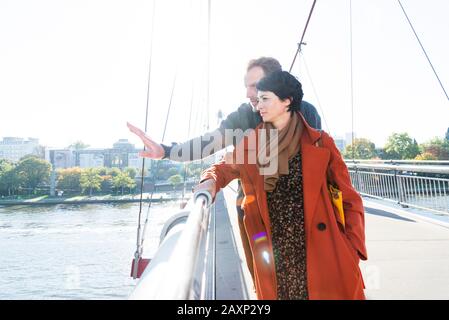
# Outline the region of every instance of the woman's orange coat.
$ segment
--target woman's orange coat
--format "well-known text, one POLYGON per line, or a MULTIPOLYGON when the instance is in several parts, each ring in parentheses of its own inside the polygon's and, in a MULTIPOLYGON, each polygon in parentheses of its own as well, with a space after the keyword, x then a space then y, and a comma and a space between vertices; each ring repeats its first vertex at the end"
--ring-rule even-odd
MULTIPOLYGON (((301 118, 304 124, 304 130, 300 140, 301 146, 304 208, 305 222, 308 295, 310 299, 364 299, 364 284, 358 264, 360 259, 366 260, 364 213, 362 199, 352 186, 347 168, 333 140, 328 134, 314 130, 301 118), (342 192, 345 217, 345 228, 338 224, 328 193, 326 174, 328 167, 332 178, 342 192), (322 136, 320 146, 316 143, 322 136)), ((235 178, 240 178, 245 196, 242 204, 245 214, 244 223, 250 244, 253 258, 256 293, 259 299, 277 299, 276 278, 271 242, 271 232, 264 181, 254 161, 249 161, 257 149, 250 145, 248 141, 255 141, 257 147, 259 126, 251 135, 245 137, 234 151, 234 156, 240 147, 244 149, 245 158, 243 164, 228 164, 223 161, 212 166, 203 173, 202 179, 215 179, 217 191, 224 187, 235 178), (254 235, 266 232, 268 241, 255 241, 254 235)))

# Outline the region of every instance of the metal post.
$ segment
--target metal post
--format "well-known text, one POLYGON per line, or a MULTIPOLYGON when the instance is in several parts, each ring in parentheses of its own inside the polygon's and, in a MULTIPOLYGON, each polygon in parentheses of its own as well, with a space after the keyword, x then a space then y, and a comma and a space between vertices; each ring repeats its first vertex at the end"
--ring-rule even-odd
POLYGON ((402 183, 400 176, 397 174, 397 170, 395 168, 395 176, 397 185, 398 193, 398 204, 399 204, 403 207, 407 207, 403 205, 404 199, 402 183))
POLYGON ((50 196, 55 196, 55 192, 56 178, 56 172, 53 165, 53 167, 51 172, 50 181, 50 196))

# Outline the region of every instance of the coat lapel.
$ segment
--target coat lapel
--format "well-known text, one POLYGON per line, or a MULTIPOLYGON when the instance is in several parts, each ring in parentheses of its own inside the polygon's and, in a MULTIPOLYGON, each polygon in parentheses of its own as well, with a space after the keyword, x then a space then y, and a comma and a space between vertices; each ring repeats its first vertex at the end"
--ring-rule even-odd
POLYGON ((327 168, 330 157, 330 153, 328 149, 315 146, 311 144, 306 134, 302 136, 301 142, 302 162, 303 188, 304 196, 304 212, 305 216, 306 230, 311 230, 311 225, 319 196, 320 196, 321 188, 325 182, 327 168))

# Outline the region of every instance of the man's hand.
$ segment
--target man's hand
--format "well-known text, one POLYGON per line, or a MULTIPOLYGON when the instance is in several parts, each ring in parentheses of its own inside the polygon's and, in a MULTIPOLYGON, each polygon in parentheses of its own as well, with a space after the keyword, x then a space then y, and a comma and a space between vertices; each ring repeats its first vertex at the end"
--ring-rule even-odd
POLYGON ((163 147, 159 144, 157 143, 149 137, 140 129, 127 122, 127 125, 130 131, 137 135, 142 141, 144 144, 147 150, 139 152, 139 156, 154 159, 162 159, 165 155, 163 147))
POLYGON ((208 179, 197 185, 193 188, 193 192, 196 192, 202 190, 208 191, 211 194, 212 198, 212 203, 215 199, 216 191, 216 184, 214 180, 212 179, 208 179))

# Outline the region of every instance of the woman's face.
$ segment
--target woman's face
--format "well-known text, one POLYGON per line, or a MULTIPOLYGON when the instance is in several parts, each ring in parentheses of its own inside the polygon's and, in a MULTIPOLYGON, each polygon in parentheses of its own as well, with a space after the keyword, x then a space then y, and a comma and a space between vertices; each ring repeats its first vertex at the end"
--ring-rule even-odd
POLYGON ((259 91, 258 96, 259 102, 258 100, 257 108, 264 122, 274 122, 282 117, 288 116, 288 112, 287 110, 290 103, 290 99, 282 100, 271 91, 259 91))

